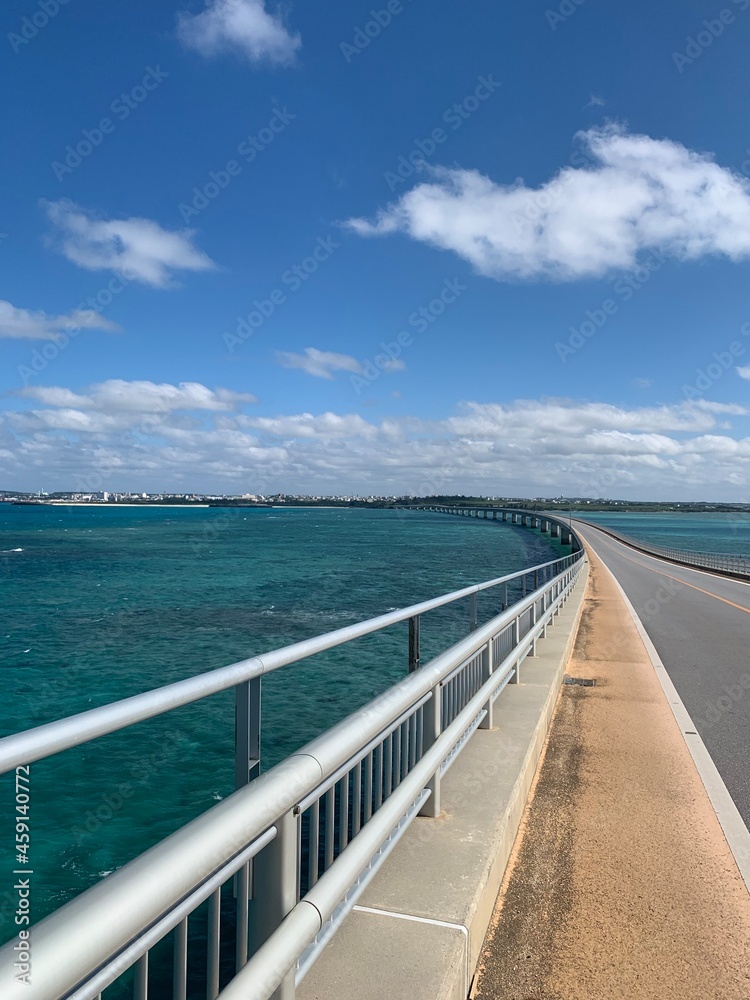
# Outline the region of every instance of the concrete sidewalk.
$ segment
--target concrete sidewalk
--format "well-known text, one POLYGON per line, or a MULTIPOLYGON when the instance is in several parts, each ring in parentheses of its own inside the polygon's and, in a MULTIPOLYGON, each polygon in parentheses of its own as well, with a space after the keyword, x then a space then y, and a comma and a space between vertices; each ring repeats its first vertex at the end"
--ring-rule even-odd
POLYGON ((606 568, 590 551, 591 571, 583 615, 568 674, 595 680, 595 686, 564 686, 483 950, 471 997, 486 1000, 750 1000, 750 898, 632 618, 606 568))

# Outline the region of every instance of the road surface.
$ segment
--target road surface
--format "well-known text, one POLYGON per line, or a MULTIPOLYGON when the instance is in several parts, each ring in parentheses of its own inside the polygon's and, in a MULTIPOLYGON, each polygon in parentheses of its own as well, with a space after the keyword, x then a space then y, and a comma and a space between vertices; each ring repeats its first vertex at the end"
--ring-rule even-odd
MULTIPOLYGON (((578 521, 575 528, 612 571, 637 612, 746 825, 750 827, 750 583, 674 564, 630 548, 594 527, 578 521)), ((609 639, 615 660, 619 636, 615 634, 609 639)))

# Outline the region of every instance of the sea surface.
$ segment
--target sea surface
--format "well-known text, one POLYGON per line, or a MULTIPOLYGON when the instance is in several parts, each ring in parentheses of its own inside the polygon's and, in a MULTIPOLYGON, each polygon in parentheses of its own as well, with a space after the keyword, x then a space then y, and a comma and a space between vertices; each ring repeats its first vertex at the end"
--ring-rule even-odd
MULTIPOLYGON (((521 527, 425 512, 348 509, 217 509, 0 506, 0 579, 3 595, 0 623, 0 733, 5 736, 435 596, 554 558, 561 551, 559 543, 521 527)), ((227 692, 32 765, 30 816, 34 922, 232 792, 234 694, 227 692)), ((263 682, 263 769, 269 767, 404 676, 407 671, 407 626, 405 622, 379 636, 367 637, 267 676, 263 682)), ((422 619, 422 662, 468 632, 469 609, 467 600, 422 619)), ((5 824, 0 893, 0 941, 14 936, 11 913, 12 823, 5 824)), ((13 813, 12 775, 0 779, 4 815, 13 813)), ((480 621, 498 611, 498 593, 479 600, 480 621)))
POLYGON ((750 513, 737 512, 696 513, 584 513, 575 515, 582 518, 628 535, 635 539, 648 543, 692 551, 721 553, 744 556, 750 556, 750 513))

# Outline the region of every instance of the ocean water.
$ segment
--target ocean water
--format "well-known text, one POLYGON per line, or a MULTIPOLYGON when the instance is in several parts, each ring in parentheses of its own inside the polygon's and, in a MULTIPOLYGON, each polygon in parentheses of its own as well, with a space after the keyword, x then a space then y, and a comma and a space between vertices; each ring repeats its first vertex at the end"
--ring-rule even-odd
MULTIPOLYGON (((348 509, 234 509, 19 507, 0 505, 0 580, 4 589, 0 625, 0 667, 4 696, 0 701, 0 733, 4 735, 35 726, 468 585, 554 558, 561 546, 538 533, 498 523, 429 513, 348 509)), ((31 860, 34 868, 32 920, 37 920, 233 791, 233 693, 227 692, 31 765, 31 860)), ((376 637, 367 637, 270 675, 263 682, 263 764, 264 770, 405 675, 407 668, 407 626, 405 622, 376 637)), ((468 601, 422 619, 422 662, 467 633, 468 601)), ((13 937, 11 910, 12 826, 7 825, 0 892, 0 941, 13 937)), ((480 620, 497 611, 498 594, 479 597, 480 620)), ((0 780, 6 815, 13 809, 12 775, 0 780)))
POLYGON ((592 513, 578 514, 584 519, 621 532, 643 542, 681 549, 705 552, 714 552, 745 556, 750 556, 750 513, 735 512, 687 513, 592 513))

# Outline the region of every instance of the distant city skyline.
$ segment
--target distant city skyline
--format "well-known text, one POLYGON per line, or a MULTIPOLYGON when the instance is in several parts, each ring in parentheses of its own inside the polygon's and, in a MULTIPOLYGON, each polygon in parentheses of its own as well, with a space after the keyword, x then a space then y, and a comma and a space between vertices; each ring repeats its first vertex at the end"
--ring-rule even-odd
POLYGON ((750 138, 746 110, 750 0, 728 0, 720 22, 710 21, 700 0, 665 9, 642 0, 624 6, 528 2, 512 5, 410 2, 278 5, 268 0, 194 0, 49 6, 25 0, 4 11, 6 113, 1 126, 9 152, 0 167, 7 202, 0 223, 0 342, 0 489, 255 494, 580 496, 750 502, 750 138))

